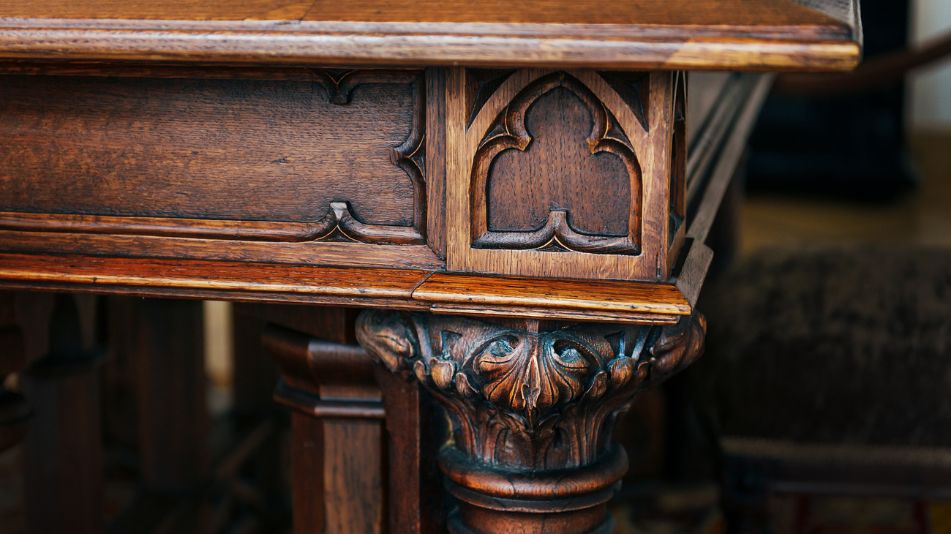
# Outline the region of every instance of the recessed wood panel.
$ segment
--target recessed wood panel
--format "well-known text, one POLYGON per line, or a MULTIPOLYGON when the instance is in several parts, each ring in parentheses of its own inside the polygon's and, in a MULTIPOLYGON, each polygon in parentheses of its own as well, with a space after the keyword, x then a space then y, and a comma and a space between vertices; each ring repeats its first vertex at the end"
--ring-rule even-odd
MULTIPOLYGON (((422 71, 402 70, 341 71, 297 68, 291 73, 258 71, 248 78, 0 76, 0 230, 104 235, 325 245, 340 253, 340 246, 357 244, 411 246, 407 256, 426 255, 428 198, 425 180, 425 80, 422 71)), ((209 244, 206 257, 221 257, 223 245, 209 244)), ((275 247, 273 257, 293 259, 294 253, 275 247)), ((163 242, 152 242, 151 251, 176 248, 163 242)), ((313 261, 313 251, 301 256, 300 261, 313 261)), ((232 256, 245 249, 229 249, 232 256)))
POLYGON ((493 77, 476 70, 471 81, 469 69, 456 69, 450 84, 447 123, 448 206, 450 219, 448 263, 451 270, 491 272, 508 275, 577 278, 607 278, 627 280, 654 280, 667 277, 667 225, 670 157, 671 105, 670 74, 608 74, 589 71, 522 70, 493 77))
POLYGON ((579 232, 596 235, 625 236, 628 232, 627 224, 631 197, 630 179, 624 160, 609 152, 592 153, 589 135, 595 125, 592 113, 575 94, 564 88, 556 88, 538 99, 528 108, 525 120, 526 131, 532 140, 524 152, 511 150, 500 153, 491 166, 488 178, 488 227, 490 231, 535 231, 546 224, 549 212, 564 209, 570 216, 570 225, 579 232))
POLYGON ((14 76, 0 79, 0 209, 6 211, 253 220, 316 221, 329 214, 333 200, 349 202, 353 216, 366 223, 411 227, 414 221, 414 180, 396 161, 396 149, 414 134, 417 90, 412 77, 401 83, 366 83, 353 87, 345 103, 332 103, 333 94, 323 83, 295 81, 60 78, 14 76))

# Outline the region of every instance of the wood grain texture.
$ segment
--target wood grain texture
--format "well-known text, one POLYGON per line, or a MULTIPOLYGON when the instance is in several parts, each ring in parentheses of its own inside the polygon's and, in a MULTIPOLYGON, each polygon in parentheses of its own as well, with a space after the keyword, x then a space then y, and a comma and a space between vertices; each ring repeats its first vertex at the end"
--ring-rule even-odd
POLYGON ((617 125, 617 121, 585 86, 564 73, 554 73, 534 81, 519 94, 498 117, 480 144, 475 156, 470 196, 473 223, 472 234, 474 245, 481 248, 535 249, 553 246, 573 251, 638 254, 640 250, 642 176, 639 164, 629 141, 617 125))
POLYGON ((440 451, 439 463, 448 493, 455 497, 458 507, 449 517, 449 532, 508 532, 573 534, 610 532, 612 526, 606 507, 628 465, 625 453, 610 439, 614 421, 640 391, 687 366, 702 353, 705 323, 701 316, 686 317, 675 326, 569 325, 533 320, 490 322, 467 318, 366 311, 359 316, 356 329, 358 341, 392 373, 413 375, 448 412, 453 436, 440 451))
POLYGON ((326 0, 291 2, 284 0, 258 0, 247 2, 180 0, 158 3, 87 0, 72 3, 64 0, 10 0, 0 5, 0 57, 89 60, 148 60, 226 62, 293 62, 339 64, 484 65, 637 68, 846 69, 854 66, 859 57, 861 36, 855 0, 849 0, 850 10, 829 10, 791 0, 736 0, 695 2, 688 0, 624 0, 607 8, 593 0, 551 0, 522 4, 493 0, 474 2, 383 0, 356 4, 326 0))
POLYGON ((41 283, 86 284, 102 288, 121 286, 140 288, 155 287, 245 293, 250 297, 254 292, 337 297, 339 302, 369 302, 373 299, 380 299, 380 305, 392 304, 398 301, 407 301, 416 287, 429 273, 422 271, 387 269, 362 269, 330 268, 268 264, 212 262, 208 261, 110 258, 71 256, 54 256, 1 254, 0 278, 6 281, 28 281, 41 283))
POLYGON ((352 314, 342 309, 300 310, 301 314, 312 320, 311 329, 320 332, 320 339, 272 323, 263 334, 263 346, 281 368, 281 379, 275 392, 275 400, 293 410, 291 461, 294 474, 292 485, 294 517, 293 526, 296 533, 326 532, 331 534, 357 532, 371 534, 384 532, 383 453, 383 409, 380 392, 375 382, 372 361, 360 346, 345 343, 352 328, 352 314))
POLYGON ((426 87, 425 161, 424 176, 428 195, 427 214, 427 233, 428 245, 440 259, 445 260, 446 252, 446 137, 445 133, 446 91, 446 69, 430 68, 425 71, 426 87))
POLYGON ((526 278, 511 278, 445 274, 438 273, 431 276, 413 292, 414 299, 436 303, 500 306, 549 308, 582 311, 619 312, 666 315, 684 315, 690 313, 690 307, 672 285, 631 282, 623 283, 604 281, 535 280, 526 278))
POLYGON ((671 323, 690 311, 683 298, 671 284, 655 284, 619 281, 584 281, 507 278, 414 270, 343 268, 162 259, 107 258, 80 256, 29 255, 0 253, 0 285, 35 290, 62 290, 154 296, 200 298, 222 298, 231 300, 373 307, 413 310, 430 310, 496 317, 530 316, 555 320, 588 321, 608 320, 625 323, 671 323))
POLYGON ((444 438, 444 425, 439 424, 442 414, 436 410, 430 397, 413 381, 387 371, 380 366, 375 366, 375 375, 382 392, 385 411, 387 474, 387 497, 390 533, 421 534, 435 534, 445 532, 444 493, 435 460, 444 438))
MULTIPOLYGON (((24 233, 15 240, 41 250, 48 236, 30 233, 100 234, 110 237, 96 240, 105 253, 134 253, 129 238, 152 249, 145 255, 160 255, 163 245, 181 252, 198 244, 192 241, 167 242, 158 238, 205 239, 199 246, 214 256, 214 252, 272 258, 308 261, 323 251, 343 257, 357 244, 416 246, 406 257, 410 264, 426 259, 427 207, 430 202, 424 179, 425 84, 422 71, 332 71, 311 69, 308 80, 122 79, 8 76, 0 79, 0 116, 5 117, 0 158, 3 168, 0 184, 0 229, 24 233), (265 248, 215 244, 215 240, 286 243, 265 248)), ((69 246, 49 244, 48 250, 65 250, 69 246)), ((430 264, 439 264, 434 254, 428 254, 430 264)))
POLYGON ((447 208, 449 213, 447 265, 450 270, 542 277, 634 280, 654 280, 667 278, 667 191, 669 181, 672 77, 669 73, 653 73, 624 80, 628 90, 621 89, 616 76, 607 78, 594 71, 519 70, 506 76, 475 111, 469 75, 481 81, 482 73, 460 68, 451 70, 447 106, 447 208), (644 98, 630 98, 638 92, 644 98))

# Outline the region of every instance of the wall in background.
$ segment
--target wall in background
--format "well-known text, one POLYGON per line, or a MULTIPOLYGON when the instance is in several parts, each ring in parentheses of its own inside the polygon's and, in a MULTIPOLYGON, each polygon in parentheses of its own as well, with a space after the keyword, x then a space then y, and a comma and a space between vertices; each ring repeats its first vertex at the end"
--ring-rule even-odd
MULTIPOLYGON (((947 58, 939 63, 918 71, 909 81, 909 126, 914 129, 936 129, 951 130, 951 58, 947 58)), ((911 37, 914 44, 924 42, 943 33, 951 31, 951 0, 912 0, 911 37)))

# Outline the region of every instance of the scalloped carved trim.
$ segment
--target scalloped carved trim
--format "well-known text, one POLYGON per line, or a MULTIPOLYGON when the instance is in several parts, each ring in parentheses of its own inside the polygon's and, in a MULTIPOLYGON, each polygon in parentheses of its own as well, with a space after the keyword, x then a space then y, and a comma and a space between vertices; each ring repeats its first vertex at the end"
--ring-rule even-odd
POLYGON ((425 239, 415 228, 383 225, 364 224, 354 217, 347 202, 331 202, 331 212, 319 221, 312 230, 308 240, 319 241, 342 239, 366 243, 400 245, 419 244, 425 243, 425 239))
POLYGON ((540 78, 525 87, 499 115, 480 143, 473 159, 470 187, 472 222, 472 246, 478 248, 557 250, 563 249, 578 252, 637 255, 641 249, 642 178, 641 169, 631 143, 611 113, 583 83, 567 73, 557 72, 540 78), (526 114, 533 103, 550 92, 561 87, 574 94, 585 106, 592 118, 592 128, 586 140, 589 154, 608 153, 620 158, 630 178, 631 203, 627 236, 601 236, 577 231, 570 225, 570 214, 565 210, 551 210, 545 226, 531 231, 491 231, 488 225, 487 189, 493 162, 505 150, 527 151, 533 139, 525 125, 526 114))
POLYGON ((390 160, 402 169, 412 181, 414 189, 414 218, 412 227, 364 224, 354 216, 346 202, 331 202, 331 211, 318 225, 316 241, 342 236, 354 241, 375 244, 389 244, 412 245, 426 243, 426 214, 427 198, 424 174, 425 162, 425 81, 422 71, 396 70, 359 70, 339 71, 324 69, 314 69, 315 81, 326 88, 331 102, 337 105, 346 105, 350 103, 354 89, 361 84, 380 83, 412 84, 414 88, 415 111, 410 132, 404 142, 392 149, 390 160))

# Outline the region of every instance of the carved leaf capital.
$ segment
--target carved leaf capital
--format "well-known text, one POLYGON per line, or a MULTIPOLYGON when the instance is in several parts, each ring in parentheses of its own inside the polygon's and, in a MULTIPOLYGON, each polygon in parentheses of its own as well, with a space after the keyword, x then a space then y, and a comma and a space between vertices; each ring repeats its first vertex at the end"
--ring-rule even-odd
POLYGON ((453 416, 457 445, 488 462, 543 464, 581 464, 594 458, 605 446, 611 430, 605 426, 613 414, 624 409, 637 392, 668 377, 696 359, 702 351, 705 323, 700 315, 686 318, 673 327, 585 325, 538 330, 538 322, 526 321, 526 328, 513 328, 468 318, 365 311, 358 322, 357 336, 362 345, 390 370, 411 369, 416 378, 440 400, 453 416))

